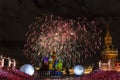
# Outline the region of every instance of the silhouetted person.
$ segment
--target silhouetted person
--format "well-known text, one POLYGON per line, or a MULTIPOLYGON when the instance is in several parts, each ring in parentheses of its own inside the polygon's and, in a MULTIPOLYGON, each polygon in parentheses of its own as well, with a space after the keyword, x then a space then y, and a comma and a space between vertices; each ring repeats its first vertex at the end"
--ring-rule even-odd
POLYGON ((49 69, 49 68, 48 64, 43 64, 39 71, 41 77, 46 76, 46 74, 49 69))
POLYGON ((39 70, 39 72, 43 71, 41 72, 45 71, 48 71, 49 70, 49 66, 47 64, 43 64, 43 65, 39 70))
POLYGON ((65 71, 67 75, 68 77, 70 74, 69 69, 67 67, 65 71))

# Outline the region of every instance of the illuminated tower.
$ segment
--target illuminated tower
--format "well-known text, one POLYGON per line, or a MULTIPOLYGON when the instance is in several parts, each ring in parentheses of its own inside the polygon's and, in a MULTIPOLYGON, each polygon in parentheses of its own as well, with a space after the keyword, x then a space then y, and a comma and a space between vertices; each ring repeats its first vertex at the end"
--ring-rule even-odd
POLYGON ((114 45, 112 43, 112 37, 111 36, 108 28, 109 28, 107 24, 107 30, 104 41, 105 41, 105 47, 102 53, 102 59, 99 63, 99 65, 100 69, 105 70, 114 70, 115 68, 115 66, 114 66, 116 59, 117 61, 118 55, 118 50, 114 48, 114 45))
POLYGON ((118 57, 118 50, 114 48, 114 45, 112 45, 112 38, 109 32, 108 25, 107 27, 107 32, 105 38, 105 50, 103 52, 104 59, 108 59, 106 60, 112 59, 116 60, 118 57))

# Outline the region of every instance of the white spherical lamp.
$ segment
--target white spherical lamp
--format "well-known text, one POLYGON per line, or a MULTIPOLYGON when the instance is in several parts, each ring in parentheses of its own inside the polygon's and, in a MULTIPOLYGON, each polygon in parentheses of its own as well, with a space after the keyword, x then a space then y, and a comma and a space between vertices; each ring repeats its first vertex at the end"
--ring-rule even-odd
POLYGON ((80 65, 76 65, 74 68, 74 74, 78 76, 85 74, 84 73, 84 67, 80 65))
POLYGON ((34 67, 33 66, 29 64, 27 64, 23 65, 20 69, 20 71, 21 71, 27 74, 32 76, 34 73, 34 67))

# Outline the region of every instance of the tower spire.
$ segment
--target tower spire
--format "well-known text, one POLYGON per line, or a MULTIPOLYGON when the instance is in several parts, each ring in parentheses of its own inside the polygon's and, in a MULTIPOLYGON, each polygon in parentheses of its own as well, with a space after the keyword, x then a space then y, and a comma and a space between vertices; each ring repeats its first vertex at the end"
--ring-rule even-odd
POLYGON ((106 28, 107 26, 107 30, 105 38, 105 43, 106 49, 109 49, 112 44, 112 38, 109 31, 109 26, 107 24, 106 28))
POLYGON ((107 28, 106 37, 111 37, 109 30, 109 25, 107 25, 106 28, 107 28))

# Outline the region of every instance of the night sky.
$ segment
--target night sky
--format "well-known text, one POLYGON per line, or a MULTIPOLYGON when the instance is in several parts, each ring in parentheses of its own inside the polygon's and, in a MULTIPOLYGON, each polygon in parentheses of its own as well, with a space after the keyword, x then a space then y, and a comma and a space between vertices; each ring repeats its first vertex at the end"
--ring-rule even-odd
POLYGON ((31 24, 34 20, 36 16, 41 16, 45 14, 51 14, 62 17, 63 18, 70 18, 75 19, 78 17, 84 16, 90 18, 95 18, 99 20, 103 25, 100 26, 104 29, 105 29, 105 25, 108 24, 110 25, 110 32, 113 38, 113 42, 116 48, 120 51, 120 36, 119 38, 120 30, 120 1, 118 0, 0 0, 0 35, 1 49, 6 47, 8 51, 8 54, 6 50, 6 54, 8 55, 12 55, 16 58, 22 59, 20 58, 24 56, 22 54, 22 50, 25 40, 25 34, 28 28, 29 24, 31 24), (9 52, 9 49, 13 49, 11 50, 9 52), (18 52, 19 54, 15 53, 18 52))

